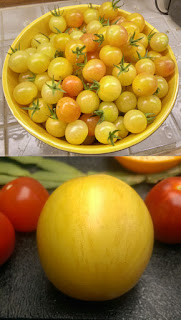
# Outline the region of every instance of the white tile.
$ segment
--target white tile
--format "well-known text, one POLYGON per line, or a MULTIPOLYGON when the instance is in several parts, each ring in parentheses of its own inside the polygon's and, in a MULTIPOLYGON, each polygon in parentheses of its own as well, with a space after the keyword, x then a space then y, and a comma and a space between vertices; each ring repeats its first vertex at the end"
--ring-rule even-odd
POLYGON ((6 40, 11 39, 15 39, 20 32, 31 22, 37 18, 42 15, 41 10, 39 6, 24 6, 26 7, 14 8, 2 11, 4 38, 6 40))
POLYGON ((68 153, 57 149, 50 146, 37 139, 27 132, 19 123, 8 126, 7 127, 8 151, 8 155, 11 156, 34 156, 38 155, 51 156, 66 156, 69 154, 68 153))
POLYGON ((0 128, 0 156, 5 156, 4 139, 4 129, 2 128, 0 128))
POLYGON ((146 150, 157 148, 160 148, 168 145, 175 144, 175 142, 180 141, 181 139, 181 131, 180 131, 171 115, 169 115, 169 116, 158 130, 157 130, 149 137, 142 142, 130 148, 131 149, 131 153, 135 153, 142 152, 146 150))

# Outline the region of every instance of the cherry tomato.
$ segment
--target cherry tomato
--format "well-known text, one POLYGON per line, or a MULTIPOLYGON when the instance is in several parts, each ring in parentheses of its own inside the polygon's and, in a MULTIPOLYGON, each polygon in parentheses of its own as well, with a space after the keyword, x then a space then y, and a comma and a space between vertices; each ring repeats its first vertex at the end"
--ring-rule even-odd
POLYGON ((82 144, 85 145, 89 145, 93 144, 93 143, 95 140, 95 136, 90 136, 88 135, 85 140, 84 140, 82 144))
POLYGON ((162 105, 161 104, 161 100, 155 95, 150 95, 152 96, 139 97, 137 103, 138 109, 144 113, 153 113, 155 115, 159 114, 161 110, 162 105))
POLYGON ((142 112, 139 110, 131 110, 127 112, 124 117, 124 125, 127 130, 132 133, 138 133, 142 132, 146 129, 147 125, 147 121, 146 117, 143 112, 142 112))
POLYGON ((147 55, 149 59, 150 57, 152 61, 153 61, 158 58, 163 56, 160 54, 162 53, 160 53, 152 50, 148 52, 147 55))
POLYGON ((55 118, 53 118, 49 117, 46 122, 45 126, 48 133, 53 136, 59 138, 63 137, 64 135, 65 137, 65 131, 67 124, 55 118))
POLYGON ((79 145, 83 143, 86 138, 88 134, 88 128, 85 122, 81 120, 76 120, 76 121, 69 123, 66 128, 65 133, 65 137, 67 141, 71 144, 75 145, 79 145))
POLYGON ((104 63, 99 59, 92 59, 87 62, 82 71, 82 76, 83 74, 84 79, 91 83, 95 80, 98 81, 105 75, 106 71, 106 67, 104 63))
POLYGON ((140 32, 141 32, 139 28, 136 24, 131 21, 125 20, 127 21, 123 21, 121 24, 121 26, 123 26, 126 30, 128 34, 129 39, 134 33, 136 37, 140 32))
POLYGON ((109 101, 107 102, 114 101, 118 98, 121 93, 122 88, 120 83, 118 79, 112 76, 104 76, 100 81, 99 85, 100 85, 98 92, 98 94, 99 98, 103 101, 109 101))
POLYGON ((56 80, 62 80, 68 76, 72 74, 73 70, 72 64, 65 58, 61 57, 60 57, 53 59, 50 63, 48 69, 48 75, 56 80))
POLYGON ((115 103, 111 102, 101 102, 99 106, 98 111, 102 111, 103 112, 104 120, 109 122, 113 122, 118 118, 118 114, 119 114, 117 106, 116 107, 115 103))
POLYGON ((43 43, 38 46, 37 51, 37 52, 42 53, 48 56, 50 59, 51 61, 54 57, 55 58, 56 49, 53 45, 53 44, 49 42, 47 43, 43 43))
POLYGON ((66 29, 67 28, 67 24, 65 18, 61 15, 54 16, 54 15, 50 18, 49 23, 49 27, 52 32, 56 33, 57 31, 57 29, 61 32, 63 33, 66 29))
POLYGON ((50 58, 45 54, 38 52, 35 53, 28 57, 27 62, 28 69, 32 72, 36 74, 42 73, 46 71, 47 70, 50 63, 50 58))
POLYGON ((96 34, 101 27, 102 29, 102 25, 99 21, 95 20, 92 20, 92 21, 88 23, 86 27, 86 31, 87 33, 96 34))
POLYGON ((54 104, 58 102, 63 96, 63 92, 62 87, 57 81, 51 80, 52 81, 48 81, 42 86, 41 95, 44 101, 48 104, 54 104))
POLYGON ((13 225, 16 231, 24 232, 28 232, 36 230, 38 219, 42 209, 49 196, 47 190, 36 180, 32 178, 28 177, 21 177, 12 181, 4 186, 1 190, 2 194, 1 193, 0 209, 9 219, 13 225))
POLYGON ((120 48, 122 46, 126 44, 128 40, 128 34, 126 30, 123 26, 119 25, 111 25, 107 30, 106 35, 106 39, 111 46, 115 46, 120 48))
POLYGON ((18 78, 19 82, 34 82, 35 80, 35 75, 30 71, 26 71, 22 73, 20 73, 18 78))
POLYGON ((85 23, 87 24, 92 21, 94 20, 98 20, 99 18, 99 11, 96 9, 91 7, 91 8, 86 9, 83 14, 84 20, 85 23))
POLYGON ((137 104, 137 99, 134 93, 128 91, 124 91, 118 98, 115 102, 116 105, 120 112, 125 113, 136 108, 137 104))
POLYGON ((121 67, 117 66, 114 67, 112 73, 113 76, 117 78, 120 82, 122 86, 127 86, 131 85, 137 74, 135 67, 132 64, 124 63, 120 65, 122 66, 121 67))
POLYGON ((125 127, 124 124, 124 117, 120 116, 119 116, 114 123, 114 124, 116 127, 118 131, 117 133, 119 137, 123 139, 124 138, 128 135, 129 132, 128 131, 125 127))
POLYGON ((82 36, 84 33, 80 30, 76 30, 74 31, 70 34, 70 38, 73 40, 79 40, 82 36))
POLYGON ((34 122, 38 123, 42 123, 46 121, 51 114, 51 108, 47 104, 42 98, 39 98, 35 100, 29 105, 29 109, 28 112, 29 116, 34 122))
POLYGON ((150 59, 146 58, 138 60, 135 66, 137 73, 138 74, 145 72, 149 74, 150 74, 154 75, 155 73, 155 66, 154 62, 150 59))
POLYGON ((47 72, 45 72, 41 74, 37 74, 35 78, 35 81, 34 82, 37 87, 40 92, 42 88, 45 83, 46 82, 51 80, 51 78, 49 77, 47 72))
POLYGON ((102 36, 103 37, 103 41, 99 46, 99 48, 105 47, 104 46, 109 44, 106 38, 107 30, 111 27, 109 26, 103 26, 96 32, 98 33, 96 33, 98 37, 102 36))
POLYGON ((80 116, 81 112, 80 107, 77 102, 73 99, 68 97, 62 97, 58 102, 56 108, 56 113, 59 120, 63 122, 68 123, 76 121, 80 116))
POLYGON ((132 22, 138 26, 140 31, 141 32, 142 32, 145 26, 145 20, 143 16, 141 14, 137 13, 134 13, 130 14, 127 18, 127 20, 132 22))
POLYGON ((154 61, 155 63, 155 69, 156 67, 155 73, 160 76, 165 77, 169 76, 173 74, 175 70, 175 63, 173 59, 166 56, 161 56, 163 57, 158 58, 154 61))
POLYGON ((169 40, 168 36, 164 33, 159 33, 159 32, 154 34, 150 41, 150 45, 151 49, 158 52, 162 52, 167 48, 169 41, 169 40))
POLYGON ((161 99, 162 98, 166 96, 167 94, 169 89, 167 81, 165 80, 166 79, 160 76, 155 76, 156 80, 157 78, 158 85, 157 90, 158 88, 158 92, 155 93, 156 96, 161 99))
POLYGON ((137 39, 141 39, 137 42, 140 43, 146 48, 148 47, 148 39, 147 35, 143 33, 139 33, 135 38, 137 39))
POLYGON ((146 49, 145 48, 141 43, 137 42, 137 46, 132 45, 128 43, 129 44, 127 44, 121 48, 123 53, 129 63, 130 62, 134 63, 137 62, 139 60, 139 56, 140 55, 142 59, 144 57, 146 53, 146 49), (139 55, 137 54, 139 53, 139 55))
POLYGON ((36 52, 36 48, 33 48, 31 47, 24 50, 30 55, 34 54, 36 52))
POLYGON ((79 28, 83 23, 84 19, 83 14, 80 10, 76 9, 71 9, 73 10, 69 10, 66 14, 66 20, 68 27, 79 28))
POLYGON ((38 90, 35 84, 31 82, 21 82, 14 88, 13 92, 13 96, 17 103, 21 104, 22 105, 27 105, 32 102, 35 97, 37 96, 38 92, 38 90))
POLYGON ((99 51, 94 51, 96 52, 88 52, 87 55, 87 61, 94 59, 99 59, 99 51))
POLYGON ((9 59, 8 61, 8 65, 12 71, 16 72, 17 73, 22 73, 27 71, 28 69, 27 62, 30 55, 29 56, 28 52, 21 50, 19 50, 14 53, 11 54, 9 59))
POLYGON ((99 98, 95 92, 88 90, 83 90, 77 97, 76 101, 77 103, 80 107, 81 112, 84 113, 88 114, 92 113, 97 109, 98 109, 100 101, 99 98))
POLYGON ((137 75, 133 81, 132 85, 133 91, 137 96, 139 96, 152 95, 156 90, 158 85, 157 80, 153 75, 146 73, 142 73, 138 75, 137 75))
POLYGON ((126 19, 124 16, 120 15, 119 15, 111 21, 111 25, 114 25, 112 24, 117 25, 121 25, 122 22, 127 20, 126 19))
POLYGON ((112 3, 114 2, 103 2, 99 8, 99 12, 100 16, 105 18, 106 19, 112 20, 116 18, 118 15, 118 11, 117 7, 112 3))
POLYGON ((91 34, 86 33, 82 35, 80 39, 86 46, 86 51, 89 52, 95 52, 97 49, 99 44, 95 41, 99 38, 96 35, 92 34, 91 34))
POLYGON ((102 60, 106 66, 111 66, 116 65, 120 63, 122 58, 122 54, 121 49, 117 48, 119 47, 115 47, 108 45, 104 45, 106 46, 102 47, 99 54, 100 60, 102 60))
POLYGON ((79 63, 83 62, 85 58, 86 50, 84 42, 80 40, 71 40, 66 44, 65 49, 65 56, 69 62, 73 64, 78 63, 79 63))
POLYGON ((65 33, 59 33, 61 34, 56 34, 54 38, 54 42, 53 43, 56 49, 61 51, 65 51, 66 44, 71 40, 69 39, 71 39, 69 34, 65 33))
POLYGON ((10 221, 5 215, 0 212, 0 266, 6 262, 12 254, 14 250, 15 244, 15 232, 13 226, 10 221))
POLYGON ((166 243, 181 243, 181 214, 180 216, 181 208, 181 177, 170 177, 160 182, 154 186, 148 194, 145 200, 147 206, 151 215, 153 222, 155 234, 155 238, 160 241, 166 243))
POLYGON ((79 94, 83 89, 83 84, 81 80, 76 76, 72 75, 70 75, 65 78, 62 83, 62 89, 71 97, 77 97, 79 94))
POLYGON ((112 123, 107 121, 103 121, 101 124, 97 124, 96 128, 95 129, 95 136, 98 141, 103 144, 113 144, 117 141, 117 137, 118 135, 116 134, 117 132, 114 134, 115 131, 117 131, 116 125, 112 123), (111 135, 113 136, 111 139, 111 135))
POLYGON ((80 118, 80 120, 84 121, 86 124, 88 128, 88 136, 93 137, 91 136, 95 136, 95 128, 97 124, 100 119, 99 116, 95 116, 91 113, 92 114, 83 114, 80 118))
POLYGON ((49 38, 45 35, 41 33, 38 34, 37 33, 31 41, 31 47, 36 48, 42 43, 49 42, 49 38))

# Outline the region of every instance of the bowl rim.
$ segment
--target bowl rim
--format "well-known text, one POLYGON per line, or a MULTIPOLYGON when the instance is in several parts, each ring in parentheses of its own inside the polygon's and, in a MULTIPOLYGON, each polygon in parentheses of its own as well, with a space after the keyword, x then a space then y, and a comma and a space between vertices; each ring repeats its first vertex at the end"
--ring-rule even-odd
MULTIPOLYGON (((169 106, 165 111, 161 118, 157 118, 155 122, 152 123, 152 126, 148 126, 145 131, 138 134, 131 134, 132 139, 127 141, 124 139, 117 141, 114 146, 110 145, 97 144, 93 145, 73 145, 58 138, 53 137, 47 133, 48 136, 45 136, 30 126, 19 112, 12 101, 9 91, 8 87, 8 83, 6 75, 7 74, 8 66, 9 55, 7 54, 3 64, 2 79, 2 84, 5 97, 9 108, 16 119, 29 133, 41 141, 55 148, 63 151, 81 154, 88 154, 92 155, 110 153, 124 150, 133 146, 143 141, 154 133, 161 125, 166 119, 174 106, 177 97, 179 85, 179 75, 177 62, 174 54, 170 46, 168 46, 168 50, 169 54, 174 61, 176 65, 175 72, 175 86, 172 98, 169 106), (61 141, 63 142, 61 145, 61 141)), ((49 16, 51 13, 50 11, 34 20, 27 26, 23 29, 13 42, 11 46, 14 47, 17 45, 22 35, 34 25, 36 24, 44 18, 49 16)), ((79 5, 76 5, 61 7, 61 10, 70 10, 78 7, 79 9, 84 8, 88 6, 88 4, 83 4, 79 5)), ((160 32, 155 28, 149 23, 145 20, 146 26, 153 29, 153 27, 156 32, 160 32)), ((119 12, 127 15, 131 13, 119 8, 119 12)), ((93 4, 93 7, 100 7, 100 5, 93 4)))

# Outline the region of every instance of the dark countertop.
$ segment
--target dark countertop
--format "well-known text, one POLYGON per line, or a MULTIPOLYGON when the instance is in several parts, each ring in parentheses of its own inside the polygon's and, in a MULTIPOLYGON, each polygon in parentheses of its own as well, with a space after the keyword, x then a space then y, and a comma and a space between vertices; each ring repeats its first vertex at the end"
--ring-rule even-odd
MULTIPOLYGON (((111 301, 95 303, 93 302, 84 302, 72 299, 57 291, 46 278, 41 267, 37 253, 35 232, 30 234, 17 234, 16 250, 10 260, 0 268, 0 318, 4 319, 8 318, 45 319, 66 319, 105 320, 181 320, 181 245, 165 245, 155 241, 155 243, 152 257, 148 266, 137 285, 131 291, 119 298, 111 301)), ((112 158, 97 158, 91 157, 87 158, 83 157, 78 158, 74 157, 74 159, 66 159, 67 162, 72 163, 79 168, 87 170, 104 170, 118 166, 112 158)), ((144 198, 146 194, 151 187, 143 184, 135 187, 135 190, 144 198)))

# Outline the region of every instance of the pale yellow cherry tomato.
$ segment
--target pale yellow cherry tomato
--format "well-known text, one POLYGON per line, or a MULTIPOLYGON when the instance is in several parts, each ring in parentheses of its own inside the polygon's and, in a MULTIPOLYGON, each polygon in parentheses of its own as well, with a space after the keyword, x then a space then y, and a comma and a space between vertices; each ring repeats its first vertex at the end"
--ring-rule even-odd
POLYGON ((65 131, 67 124, 57 119, 49 117, 46 122, 45 126, 48 133, 53 136, 59 138, 64 137, 65 135, 65 131))
POLYGON ((146 49, 148 46, 148 39, 147 35, 143 33, 140 33, 134 38, 139 39, 141 39, 137 42, 141 43, 146 49))
POLYGON ((116 105, 120 112, 125 113, 136 108, 137 104, 137 99, 134 93, 128 91, 124 91, 118 98, 115 102, 116 105))
POLYGON ((91 8, 93 7, 86 9, 83 14, 84 18, 84 22, 87 24, 94 20, 98 20, 99 18, 99 11, 95 8, 91 8))
POLYGON ((139 74, 144 72, 154 75, 155 73, 155 66, 154 62, 151 59, 147 58, 143 58, 145 59, 140 59, 135 65, 135 67, 138 75, 139 74))
POLYGON ((91 175, 70 180, 62 185, 51 194, 43 209, 38 223, 37 234, 37 243, 40 260, 43 268, 48 278, 61 292, 75 298, 85 300, 100 301, 113 299, 122 295, 131 289, 138 281, 148 263, 152 253, 154 236, 152 220, 144 202, 136 192, 129 186, 120 180, 110 176, 101 174, 99 175, 91 175))
POLYGON ((99 85, 98 95, 101 100, 104 101, 114 101, 118 98, 121 93, 122 87, 118 79, 112 76, 108 76, 110 75, 106 76, 105 76, 100 80, 99 85))
POLYGON ((65 137, 67 141, 71 144, 75 145, 79 145, 82 144, 88 135, 88 129, 87 125, 84 121, 80 120, 76 120, 76 121, 69 123, 66 128, 65 133, 65 137))
POLYGON ((28 69, 27 61, 28 61, 29 56, 28 52, 21 50, 19 50, 11 54, 8 61, 8 65, 11 70, 17 73, 22 73, 27 71, 28 69))
POLYGON ((83 32, 79 30, 74 30, 76 31, 71 32, 70 37, 72 40, 79 40, 84 33, 83 32))
POLYGON ((100 60, 107 66, 111 66, 116 65, 120 63, 122 58, 122 53, 120 48, 108 45, 106 45, 102 47, 99 54, 100 60))
POLYGON ((57 32, 57 28, 60 32, 64 32, 66 30, 67 26, 67 24, 65 19, 62 15, 54 16, 54 15, 50 18, 49 23, 49 27, 51 30, 51 31, 56 33, 57 32))
POLYGON ((54 45, 56 49, 61 51, 65 51, 66 44, 71 40, 70 35, 66 33, 61 33, 56 35, 55 34, 54 41, 54 45))
POLYGON ((37 74, 35 78, 35 81, 34 82, 37 87, 40 92, 43 86, 46 82, 51 80, 51 78, 49 77, 47 72, 45 72, 41 74, 37 74))
POLYGON ((51 114, 50 108, 51 110, 52 106, 48 105, 42 98, 41 98, 34 100, 29 106, 28 114, 29 114, 30 119, 37 123, 42 123, 46 121, 51 114))
POLYGON ((145 26, 145 20, 143 16, 141 14, 137 13, 133 13, 129 15, 128 14, 127 20, 132 22, 136 24, 139 28, 140 32, 142 32, 145 26))
POLYGON ((158 83, 156 77, 152 75, 145 72, 143 73, 139 73, 141 74, 137 75, 133 81, 132 85, 133 91, 137 96, 145 96, 154 94, 157 88, 158 83))
POLYGON ((155 93, 156 96, 161 99, 162 98, 163 98, 167 95, 169 88, 168 83, 165 78, 156 75, 155 78, 157 79, 158 85, 157 89, 158 92, 155 93))
POLYGON ((127 21, 123 21, 121 24, 121 26, 123 26, 126 30, 128 34, 129 39, 134 33, 136 37, 140 32, 140 31, 139 27, 136 24, 131 21, 125 20, 127 21))
POLYGON ((124 138, 128 135, 129 132, 128 131, 125 127, 124 124, 124 120, 123 116, 119 116, 114 123, 118 131, 117 133, 119 137, 123 139, 124 138))
POLYGON ((147 125, 147 119, 143 112, 139 111, 141 110, 134 110, 136 109, 128 111, 124 116, 124 118, 123 122, 125 127, 129 132, 134 133, 140 133, 144 131, 146 129, 147 125))
POLYGON ((135 67, 132 64, 124 63, 119 66, 115 66, 112 71, 112 75, 117 78, 120 82, 122 86, 127 86, 131 85, 137 74, 135 67))
POLYGON ((35 84, 31 82, 21 82, 14 88, 13 92, 13 96, 17 103, 18 103, 21 105, 26 105, 30 104, 37 95, 38 94, 38 90, 35 84))
POLYGON ((93 20, 87 24, 86 28, 86 32, 89 33, 94 34, 98 32, 98 31, 102 26, 102 24, 97 20, 93 20))
POLYGON ((158 52, 152 50, 147 53, 147 57, 151 58, 152 62, 153 61, 158 58, 162 56, 162 54, 158 52))
POLYGON ((24 50, 30 55, 34 54, 36 52, 36 48, 33 48, 31 47, 24 50))
POLYGON ((160 113, 162 107, 161 100, 155 95, 150 95, 152 96, 139 97, 138 100, 137 105, 139 110, 146 114, 147 113, 153 113, 151 114, 156 115, 160 113))
POLYGON ((49 42, 47 43, 43 43, 38 46, 37 51, 38 52, 42 53, 48 56, 50 59, 51 61, 54 57, 55 58, 56 49, 53 45, 53 44, 49 42))
POLYGON ((50 63, 50 59, 47 55, 40 52, 37 52, 33 54, 27 59, 27 65, 30 71, 36 74, 42 73, 46 71, 47 70, 50 63))
POLYGON ((21 73, 20 73, 18 78, 19 82, 27 82, 25 81, 30 82, 34 82, 35 78, 35 74, 34 74, 30 71, 28 69, 28 71, 21 73))
POLYGON ((110 144, 114 145, 114 144, 117 140, 119 138, 117 133, 117 129, 115 125, 111 122, 107 121, 103 121, 102 123, 96 125, 95 132, 95 136, 98 141, 103 144, 110 144))
POLYGON ((60 57, 53 59, 50 63, 48 69, 48 75, 56 80, 58 80, 62 79, 62 80, 68 76, 72 74, 73 70, 72 64, 65 58, 61 57, 60 57))
POLYGON ((50 41, 48 36, 45 35, 41 33, 38 34, 37 33, 31 41, 31 47, 36 48, 42 43, 46 43, 50 41))
POLYGON ((93 113, 94 111, 98 109, 100 102, 99 98, 95 92, 88 90, 83 90, 82 93, 81 91, 77 97, 76 101, 80 107, 81 112, 87 114, 93 113))

